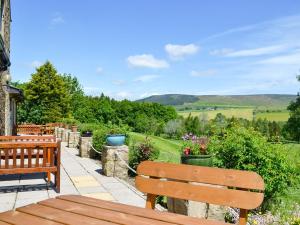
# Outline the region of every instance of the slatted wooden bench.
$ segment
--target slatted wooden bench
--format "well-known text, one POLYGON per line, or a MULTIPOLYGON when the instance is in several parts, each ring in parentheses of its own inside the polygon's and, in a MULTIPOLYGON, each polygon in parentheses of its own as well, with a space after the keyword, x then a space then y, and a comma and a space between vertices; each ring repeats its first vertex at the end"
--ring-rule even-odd
MULTIPOLYGON (((0 142, 56 142, 56 137, 53 135, 45 136, 35 135, 32 135, 28 136, 0 136, 0 142)), ((49 171, 47 174, 47 179, 50 184, 51 177, 51 173, 49 171)), ((24 158, 28 159, 28 154, 26 150, 24 153, 24 158)), ((38 152, 40 160, 43 156, 43 152, 38 152)), ((11 155, 12 151, 10 151, 9 157, 11 160, 13 156, 12 153, 11 155)), ((17 157, 19 160, 20 156, 20 152, 17 152, 16 158, 17 157)), ((36 158, 38 154, 34 154, 33 156, 32 154, 32 158, 36 158)), ((5 158, 5 155, 0 155, 0 158, 3 159, 5 158)))
POLYGON ((27 136, 0 136, 0 142, 56 142, 56 137, 53 135, 46 136, 34 135, 31 135, 27 136))
POLYGON ((61 159, 60 140, 56 142, 0 142, 0 175, 13 174, 45 173, 49 174, 48 175, 48 182, 51 179, 50 174, 51 172, 55 177, 55 181, 54 181, 57 192, 60 192, 60 163, 61 159))
POLYGON ((18 125, 17 128, 17 133, 18 135, 22 134, 27 135, 42 135, 42 127, 41 125, 31 124, 21 124, 23 125, 18 125))
POLYGON ((137 169, 136 186, 139 190, 147 194, 146 208, 150 208, 154 209, 155 205, 155 200, 158 195, 171 197, 181 199, 197 201, 207 203, 232 207, 240 209, 239 225, 246 225, 248 210, 254 209, 260 206, 264 198, 263 189, 264 191, 264 181, 256 172, 233 170, 207 167, 193 166, 189 165, 165 163, 146 161, 140 164, 137 169))

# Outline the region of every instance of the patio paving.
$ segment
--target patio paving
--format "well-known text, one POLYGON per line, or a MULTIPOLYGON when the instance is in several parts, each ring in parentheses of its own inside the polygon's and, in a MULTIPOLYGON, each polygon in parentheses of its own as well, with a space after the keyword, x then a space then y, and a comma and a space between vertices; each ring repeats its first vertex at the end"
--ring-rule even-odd
POLYGON ((78 156, 78 150, 74 148, 70 148, 66 147, 66 143, 62 142, 62 154, 61 158, 62 162, 61 167, 61 191, 59 194, 55 192, 51 185, 48 185, 44 178, 44 174, 5 175, 0 175, 0 212, 2 212, 57 196, 58 195, 74 194, 97 198, 141 207, 145 207, 145 196, 127 183, 117 178, 111 177, 107 177, 101 174, 101 165, 99 161, 87 158, 82 158, 78 156))

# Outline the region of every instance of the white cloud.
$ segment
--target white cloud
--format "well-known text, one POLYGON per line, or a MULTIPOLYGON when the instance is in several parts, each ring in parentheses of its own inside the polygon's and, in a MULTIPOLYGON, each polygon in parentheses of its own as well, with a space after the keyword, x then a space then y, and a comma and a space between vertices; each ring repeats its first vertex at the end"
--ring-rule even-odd
POLYGON ((262 64, 278 64, 295 65, 300 65, 300 52, 295 52, 297 53, 293 53, 279 56, 268 58, 257 63, 262 64))
POLYGON ((101 74, 103 72, 103 68, 101 67, 97 67, 96 69, 96 73, 101 74))
POLYGON ((40 61, 36 60, 32 61, 34 62, 31 62, 30 66, 34 68, 37 68, 41 66, 42 65, 44 64, 40 61))
POLYGON ((122 80, 118 79, 120 80, 114 80, 113 83, 115 85, 121 86, 122 85, 126 83, 124 82, 126 81, 122 80))
POLYGON ((64 24, 65 22, 65 21, 62 15, 60 14, 62 13, 55 13, 52 19, 51 20, 51 25, 53 25, 64 24))
POLYGON ((225 56, 230 57, 240 57, 257 56, 271 54, 280 52, 286 49, 288 47, 284 45, 273 45, 275 46, 270 46, 258 48, 242 50, 229 52, 225 54, 225 56))
POLYGON ((151 81, 159 77, 158 75, 144 75, 139 77, 138 77, 133 81, 139 82, 143 82, 143 83, 151 81))
POLYGON ((216 70, 210 70, 198 71, 192 70, 194 71, 191 71, 190 75, 194 77, 198 77, 209 76, 214 75, 216 74, 216 70))
POLYGON ((169 64, 164 60, 160 59, 156 59, 153 55, 149 54, 144 54, 140 55, 128 56, 127 61, 130 66, 137 67, 158 68, 165 68, 169 67, 169 64))
POLYGON ((220 56, 227 55, 229 53, 233 52, 235 50, 228 48, 223 48, 221 49, 216 49, 209 52, 211 56, 212 55, 220 56))
POLYGON ((165 45, 165 50, 169 55, 172 59, 181 59, 186 56, 195 54, 198 52, 199 48, 197 45, 193 44, 183 45, 178 45, 169 44, 165 45))

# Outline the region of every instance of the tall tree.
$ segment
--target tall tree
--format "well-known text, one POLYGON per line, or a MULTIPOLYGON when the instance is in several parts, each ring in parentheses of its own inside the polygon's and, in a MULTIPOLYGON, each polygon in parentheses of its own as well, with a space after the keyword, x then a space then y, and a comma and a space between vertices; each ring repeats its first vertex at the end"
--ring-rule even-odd
POLYGON ((25 94, 26 108, 28 108, 27 121, 42 124, 42 123, 53 122, 68 116, 70 112, 70 94, 67 89, 65 83, 63 79, 57 72, 53 65, 48 61, 43 65, 36 69, 36 73, 32 74, 31 80, 26 84, 25 89, 25 94))
MULTIPOLYGON (((300 98, 299 93, 298 91, 298 96, 296 100, 290 103, 290 104, 287 109, 290 111, 290 116, 287 122, 286 126, 286 130, 290 137, 292 139, 300 142, 300 98)), ((297 78, 300 83, 300 75, 298 75, 297 78)))

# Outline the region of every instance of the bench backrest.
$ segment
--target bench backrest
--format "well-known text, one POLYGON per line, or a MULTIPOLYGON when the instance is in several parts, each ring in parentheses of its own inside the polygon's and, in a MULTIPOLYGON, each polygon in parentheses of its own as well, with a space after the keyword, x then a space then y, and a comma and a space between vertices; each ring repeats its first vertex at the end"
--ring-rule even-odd
POLYGON ((28 134, 37 135, 42 134, 42 127, 41 125, 29 124, 21 124, 23 125, 18 125, 17 128, 17 133, 20 134, 28 134))
POLYGON ((54 135, 44 136, 36 135, 33 135, 29 136, 0 136, 0 142, 56 142, 56 137, 54 135))
POLYGON ((154 209, 155 204, 155 200, 158 195, 166 196, 181 199, 190 200, 214 204, 240 208, 240 219, 239 224, 243 225, 246 224, 247 218, 247 210, 254 209, 260 206, 264 199, 264 195, 262 192, 264 189, 264 181, 258 174, 254 172, 215 168, 177 164, 146 161, 140 164, 137 169, 136 186, 139 190, 147 194, 147 198, 146 207, 154 209))
POLYGON ((45 172, 50 170, 55 171, 60 164, 60 141, 55 142, 0 142, 0 174, 13 174, 17 173, 40 172, 45 172))

